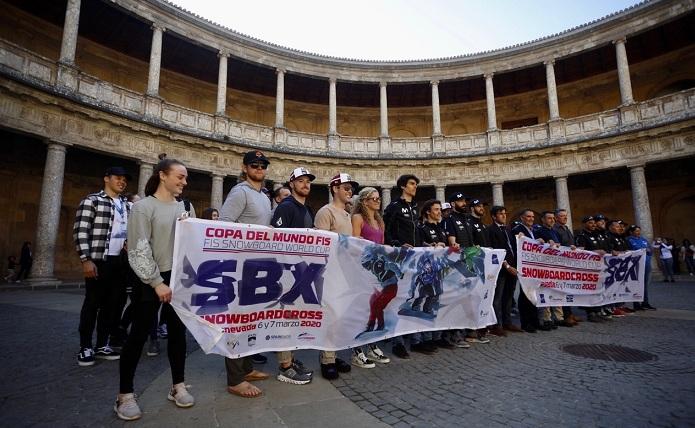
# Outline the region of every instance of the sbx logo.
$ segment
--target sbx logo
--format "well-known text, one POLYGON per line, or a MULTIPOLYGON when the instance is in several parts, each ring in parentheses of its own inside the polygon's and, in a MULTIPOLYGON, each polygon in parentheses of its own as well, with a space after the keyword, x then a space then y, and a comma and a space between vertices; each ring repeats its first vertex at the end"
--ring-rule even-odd
POLYGON ((181 282, 184 288, 189 288, 195 285, 211 289, 211 292, 192 293, 190 304, 200 308, 195 312, 200 315, 220 313, 228 310, 228 305, 234 301, 238 294, 240 306, 253 305, 274 302, 271 306, 291 304, 301 297, 306 304, 320 304, 323 287, 323 279, 322 274, 325 269, 325 264, 319 264, 302 262, 294 264, 280 263, 274 258, 249 259, 244 261, 241 271, 241 281, 231 274, 237 273, 237 260, 208 260, 200 264, 196 270, 191 264, 187 257, 183 258, 183 273, 188 278, 182 278, 181 282), (283 293, 283 285, 280 281, 285 271, 291 271, 293 278, 293 284, 287 292, 283 293))
POLYGON ((642 255, 635 256, 622 258, 618 257, 609 257, 605 258, 606 267, 604 271, 606 275, 604 282, 605 287, 607 288, 618 282, 624 284, 629 281, 637 281, 639 276, 639 263, 642 255))

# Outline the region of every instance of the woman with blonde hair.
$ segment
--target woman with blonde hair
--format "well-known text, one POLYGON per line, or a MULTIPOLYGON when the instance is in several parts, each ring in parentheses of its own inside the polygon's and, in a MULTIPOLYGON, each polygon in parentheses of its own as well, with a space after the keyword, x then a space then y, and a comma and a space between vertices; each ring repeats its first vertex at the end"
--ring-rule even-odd
MULTIPOLYGON (((379 211, 381 202, 378 190, 372 187, 364 187, 354 199, 354 205, 351 216, 353 231, 353 236, 366 239, 377 244, 383 244, 385 227, 383 219, 379 211)), ((383 310, 396 294, 383 291, 374 291, 370 299, 370 316, 367 331, 373 330, 378 319, 378 329, 383 329, 383 310)), ((369 350, 366 356, 360 346, 353 349, 354 353, 352 359, 353 365, 364 368, 374 368, 374 362, 389 363, 390 359, 380 350, 376 344, 368 344, 369 350)))

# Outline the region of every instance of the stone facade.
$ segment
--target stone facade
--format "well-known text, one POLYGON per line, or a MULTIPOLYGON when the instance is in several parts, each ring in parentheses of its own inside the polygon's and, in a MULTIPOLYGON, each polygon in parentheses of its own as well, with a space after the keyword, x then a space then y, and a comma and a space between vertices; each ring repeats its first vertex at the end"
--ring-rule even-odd
POLYGON ((599 212, 641 223, 647 235, 695 236, 695 228, 682 219, 690 206, 695 207, 695 193, 690 189, 694 173, 687 166, 695 157, 695 88, 664 92, 672 83, 690 80, 695 72, 695 46, 688 45, 631 66, 625 54, 625 37, 690 12, 694 2, 656 2, 636 7, 605 20, 539 41, 490 53, 452 59, 395 63, 373 63, 320 57, 265 44, 222 29, 160 1, 117 0, 119 6, 152 23, 151 44, 149 63, 78 36, 80 0, 68 1, 66 31, 9 4, 0 20, 0 124, 8 157, 3 160, 5 184, 3 205, 9 208, 0 218, 0 256, 3 260, 25 240, 36 241, 36 263, 33 275, 42 281, 79 276, 79 265, 71 243, 72 216, 81 197, 100 188, 100 170, 111 164, 125 164, 138 179, 128 189, 138 193, 161 152, 185 162, 191 173, 186 195, 199 211, 210 205, 218 207, 240 171, 243 152, 260 147, 272 161, 268 179, 282 183, 297 164, 309 167, 318 179, 310 202, 317 210, 327 199, 326 182, 338 171, 349 171, 361 184, 379 187, 385 200, 399 197, 393 187, 396 177, 407 170, 422 178, 420 198, 443 197, 457 189, 494 202, 504 201, 511 214, 527 206, 539 210, 568 207, 578 228, 581 216, 599 212), (219 81, 217 85, 161 68, 162 38, 165 33, 177 33, 218 50, 219 81), (555 85, 555 59, 610 43, 614 42, 618 69, 562 85, 555 85), (275 97, 227 88, 228 57, 232 56, 277 68, 277 89, 275 97), (539 66, 548 88, 500 97, 495 97, 497 73, 530 66, 539 66), (285 99, 286 73, 299 73, 326 79, 326 106, 285 99), (486 100, 440 105, 443 79, 481 78, 485 75, 486 100), (363 108, 336 105, 336 81, 372 82, 381 106, 363 108), (431 86, 432 106, 389 107, 390 83, 423 82, 431 86), (537 124, 505 130, 504 123, 520 123, 531 118, 537 124), (657 173, 662 169, 676 175, 657 173))

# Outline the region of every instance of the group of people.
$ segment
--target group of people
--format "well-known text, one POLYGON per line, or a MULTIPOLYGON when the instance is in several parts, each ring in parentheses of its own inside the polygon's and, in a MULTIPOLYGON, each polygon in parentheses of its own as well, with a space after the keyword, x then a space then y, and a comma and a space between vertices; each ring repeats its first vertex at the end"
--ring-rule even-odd
POLYGON ((4 279, 7 282, 14 282, 19 283, 23 280, 26 280, 33 264, 33 256, 31 242, 26 240, 22 245, 20 252, 20 257, 18 261, 15 255, 8 256, 7 261, 7 270, 4 279))
MULTIPOLYGON (((392 352, 396 358, 408 359, 411 351, 431 355, 440 349, 468 348, 473 343, 490 343, 489 335, 497 336, 574 326, 580 321, 570 308, 537 308, 520 292, 517 303, 521 326, 515 325, 512 318, 517 283, 516 258, 516 236, 520 234, 549 244, 584 248, 591 251, 616 253, 646 247, 649 253, 653 247, 641 237, 639 227, 629 226, 626 239, 623 222, 598 215, 585 217, 582 230, 575 235, 567 225, 567 211, 561 210, 542 212, 539 225, 535 225, 535 211, 523 209, 518 221, 510 226, 506 207, 491 206, 492 224, 482 222, 487 203, 459 192, 451 194, 446 202, 433 199, 426 201, 419 209, 415 200, 420 179, 410 174, 403 175, 395 182, 402 194, 385 208, 382 217, 380 192, 372 187, 364 187, 355 195, 359 185, 348 173, 337 173, 329 182, 331 201, 315 213, 307 203, 315 177, 305 166, 293 169, 286 184, 271 194, 263 187, 270 162, 260 150, 244 154, 239 182, 232 188, 219 210, 208 208, 202 217, 214 220, 283 228, 317 228, 396 247, 450 247, 454 250, 474 246, 502 249, 507 251, 496 285, 493 303, 497 324, 476 330, 452 330, 417 333, 391 338, 392 352)), ((79 365, 93 365, 95 359, 120 360, 120 387, 113 409, 122 420, 137 420, 142 414, 134 393, 134 376, 143 347, 160 322, 166 322, 172 382, 167 398, 180 408, 193 406, 196 402, 184 383, 186 352, 186 329, 171 306, 172 291, 169 285, 173 260, 174 230, 177 221, 197 214, 189 202, 181 197, 187 182, 187 168, 179 161, 162 156, 145 187, 145 197, 137 202, 130 201, 123 195, 130 176, 122 167, 111 167, 104 173, 104 189, 83 199, 78 209, 74 227, 74 237, 86 281, 84 302, 80 317, 80 349, 77 356, 79 365), (128 283, 130 299, 128 322, 122 323, 128 283), (96 326, 96 348, 91 339, 96 326), (120 350, 112 345, 120 339, 120 350)), ((247 398, 259 397, 263 392, 252 382, 267 379, 272 375, 253 367, 266 361, 267 357, 257 355, 238 358, 225 358, 228 393, 247 398)), ((368 370, 391 360, 376 343, 352 349, 350 362, 339 359, 333 351, 320 351, 319 358, 322 377, 334 380, 354 366, 368 370)), ((314 373, 289 351, 277 352, 278 368, 276 380, 297 385, 310 383, 314 373)), ((383 328, 384 311, 396 294, 396 278, 383 278, 380 289, 370 297, 370 313, 366 331, 383 328)), ((602 322, 615 316, 625 316, 625 305, 601 308, 586 308, 589 321, 602 322)), ((645 286, 645 301, 628 310, 650 309, 645 286)), ((417 302, 425 311, 428 301, 417 302)))

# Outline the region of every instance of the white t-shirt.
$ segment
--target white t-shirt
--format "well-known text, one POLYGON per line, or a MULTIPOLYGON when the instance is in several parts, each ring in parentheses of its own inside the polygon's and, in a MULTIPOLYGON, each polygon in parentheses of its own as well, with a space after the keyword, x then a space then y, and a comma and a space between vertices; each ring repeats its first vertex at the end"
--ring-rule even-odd
POLYGON ((672 245, 668 245, 664 243, 658 244, 654 243, 653 247, 659 249, 660 251, 660 258, 663 259, 668 259, 673 257, 671 249, 672 249, 672 245))
POLYGON ((108 256, 115 256, 119 255, 127 238, 127 211, 126 206, 127 202, 124 202, 119 198, 112 199, 114 207, 114 218, 111 229, 111 233, 108 248, 108 256))

